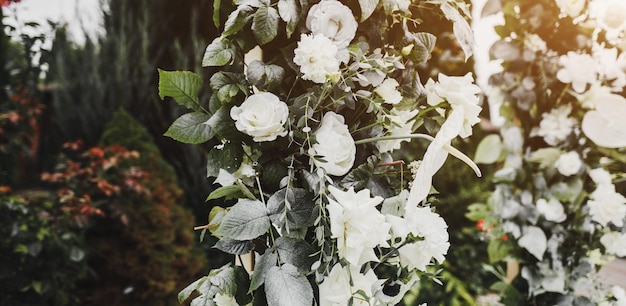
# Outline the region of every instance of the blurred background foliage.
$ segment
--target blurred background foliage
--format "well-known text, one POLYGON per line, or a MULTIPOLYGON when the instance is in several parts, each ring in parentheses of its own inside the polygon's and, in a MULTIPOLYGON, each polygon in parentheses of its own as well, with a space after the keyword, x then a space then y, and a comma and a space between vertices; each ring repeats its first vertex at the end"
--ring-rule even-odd
MULTIPOLYGON (((47 63, 48 71, 42 79, 41 65, 33 65, 33 47, 44 37, 23 35, 19 41, 8 39, 18 34, 11 28, 0 24, 5 30, 0 35, 0 154, 0 285, 1 305, 173 305, 176 293, 193 279, 231 259, 209 248, 215 243, 208 238, 201 244, 192 226, 206 223, 211 204, 203 202, 212 187, 205 174, 205 154, 214 144, 186 145, 162 136, 169 125, 184 111, 170 101, 161 101, 157 95, 158 78, 157 69, 197 71, 207 80, 215 70, 199 67, 205 48, 218 32, 211 21, 213 0, 168 1, 162 0, 108 0, 104 18, 105 35, 79 46, 70 39, 65 28, 57 26, 51 50, 42 50, 40 63, 47 63)), ((489 178, 476 179, 472 171, 458 160, 450 158, 434 180, 438 195, 437 210, 449 224, 451 246, 441 278, 443 285, 425 282, 414 290, 420 300, 407 298, 406 305, 424 302, 434 305, 472 305, 476 295, 485 293, 484 284, 493 282, 492 277, 480 267, 487 256, 482 253, 480 230, 464 217, 467 205, 482 200, 485 190, 489 190, 489 178)), ((464 62, 462 51, 451 36, 452 30, 441 27, 428 29, 440 38, 430 60, 421 70, 422 83, 441 72, 450 75, 462 75, 472 71, 473 62, 464 62)), ((423 155, 427 143, 413 142, 403 146, 398 158, 412 160, 423 155)), ((454 145, 472 157, 477 142, 459 141, 454 145)), ((205 85, 200 98, 206 102, 211 94, 205 85)), ((476 126, 474 138, 481 139, 483 132, 476 126)), ((443 24, 435 20, 424 20, 425 24, 443 24)))

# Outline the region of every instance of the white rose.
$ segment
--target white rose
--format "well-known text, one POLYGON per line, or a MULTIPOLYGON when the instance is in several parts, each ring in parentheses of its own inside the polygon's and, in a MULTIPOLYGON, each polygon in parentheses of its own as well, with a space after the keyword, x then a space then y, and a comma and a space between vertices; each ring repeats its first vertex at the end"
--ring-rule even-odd
POLYGON ((333 266, 330 272, 319 286, 320 306, 341 306, 350 304, 350 299, 352 298, 352 305, 371 305, 370 300, 374 300, 375 295, 382 287, 383 281, 379 280, 374 272, 370 268, 364 275, 359 271, 360 267, 351 265, 343 267, 338 263, 333 266), (365 298, 362 294, 366 294, 365 298))
POLYGON ((358 25, 351 10, 340 2, 335 0, 324 0, 312 6, 308 13, 306 21, 306 26, 315 36, 319 35, 323 35, 328 38, 340 49, 347 47, 354 37, 357 29, 358 25))
POLYGON ((626 235, 618 232, 610 232, 605 234, 601 237, 600 241, 606 249, 606 253, 612 254, 617 256, 622 257, 626 256, 626 235))
POLYGON ((384 102, 392 105, 397 104, 402 101, 402 95, 397 89, 399 83, 395 79, 391 78, 387 78, 379 85, 378 85, 374 91, 376 93, 383 98, 384 102))
POLYGON ((586 203, 589 207, 589 213, 592 220, 606 227, 611 222, 615 225, 620 227, 623 226, 623 220, 626 216, 626 198, 621 194, 616 192, 613 184, 609 185, 598 185, 595 191, 591 195, 591 199, 586 203))
POLYGON ((329 199, 328 210, 330 219, 331 237, 337 239, 337 251, 340 258, 344 258, 348 262, 353 265, 360 266, 365 263, 371 261, 379 261, 373 249, 379 246, 388 246, 387 241, 390 237, 389 233, 391 225, 385 222, 385 218, 376 207, 383 201, 383 197, 377 197, 371 198, 369 189, 364 189, 355 193, 352 187, 345 192, 338 189, 330 185, 328 189, 333 197, 329 199))
POLYGON ((544 216, 546 220, 558 223, 565 221, 567 217, 564 211, 563 205, 555 198, 552 198, 548 201, 541 199, 537 200, 537 211, 544 216))
POLYGON ((322 119, 319 127, 315 134, 317 142, 312 147, 309 153, 313 156, 321 156, 324 160, 313 159, 315 165, 326 170, 327 174, 339 176, 346 174, 353 166, 356 154, 356 147, 353 139, 347 127, 344 123, 344 117, 333 112, 327 112, 322 119))
POLYGON ((560 9, 564 12, 569 16, 573 18, 574 18, 578 17, 581 13, 585 6, 585 0, 556 0, 556 2, 560 9))
POLYGON ((580 93, 585 91, 587 84, 592 84, 597 81, 596 62, 589 54, 580 54, 572 51, 568 51, 567 55, 562 55, 559 59, 559 63, 562 67, 557 73, 557 79, 563 83, 571 83, 575 92, 580 93))
POLYGON ((609 148, 617 148, 626 147, 626 120, 622 117, 626 112, 626 98, 615 94, 603 95, 602 98, 593 102, 597 109, 589 111, 584 115, 581 128, 584 134, 598 146, 609 148))
POLYGON ((463 122, 463 126, 459 134, 462 138, 466 138, 472 134, 472 126, 480 121, 479 114, 482 108, 478 105, 479 101, 477 94, 481 91, 479 87, 475 85, 471 73, 461 76, 447 76, 440 73, 438 76, 438 83, 429 78, 425 86, 427 94, 427 103, 432 106, 436 105, 442 102, 446 101, 451 105, 452 109, 461 109, 464 115, 463 122))
POLYGON ((574 151, 569 152, 564 154, 561 154, 555 163, 555 167, 557 168, 558 172, 564 176, 570 176, 578 173, 583 165, 582 161, 578 153, 574 151))
POLYGON ((250 95, 239 107, 236 106, 231 109, 230 114, 231 118, 235 121, 236 128, 240 131, 252 137, 254 141, 258 142, 267 141, 273 141, 279 136, 284 137, 287 133, 284 126, 287 121, 289 113, 287 104, 281 101, 276 95, 266 92, 250 95))
POLYGON ((549 113, 545 113, 542 115, 542 119, 539 126, 538 135, 544 138, 544 141, 551 146, 556 146, 565 140, 572 132, 572 130, 577 121, 573 118, 568 116, 571 110, 570 106, 561 106, 561 107, 554 109, 549 113))
POLYGON ((338 49, 329 38, 322 35, 310 35, 302 34, 297 47, 294 51, 294 63, 300 66, 300 70, 303 75, 303 79, 312 81, 319 84, 326 82, 329 76, 336 75, 339 71, 340 62, 338 59, 338 49))

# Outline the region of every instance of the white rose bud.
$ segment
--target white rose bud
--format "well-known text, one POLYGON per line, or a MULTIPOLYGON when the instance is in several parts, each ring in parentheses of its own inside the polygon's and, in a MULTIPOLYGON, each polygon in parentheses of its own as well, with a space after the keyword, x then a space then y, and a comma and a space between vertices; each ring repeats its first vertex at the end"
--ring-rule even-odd
POLYGON ((272 141, 279 136, 284 137, 287 133, 283 125, 287 122, 289 113, 288 106, 275 95, 267 92, 250 95, 239 107, 236 106, 231 109, 230 114, 231 118, 236 121, 235 124, 238 130, 252 137, 255 142, 272 141))
POLYGON ((338 176, 346 174, 352 167, 355 160, 356 150, 356 146, 347 126, 344 123, 344 117, 333 112, 329 112, 324 115, 321 121, 319 128, 315 133, 317 143, 312 146, 310 154, 314 156, 321 156, 324 161, 314 159, 315 165, 326 170, 327 174, 338 176))
POLYGON ((357 29, 358 25, 351 10, 340 2, 333 0, 324 0, 312 6, 307 16, 306 23, 307 28, 316 36, 321 34, 330 39, 339 48, 343 48, 347 47, 354 37, 357 29))
POLYGON ((556 167, 559 172, 560 173, 565 176, 570 176, 578 173, 582 166, 582 162, 578 153, 573 151, 560 155, 555 164, 556 167))

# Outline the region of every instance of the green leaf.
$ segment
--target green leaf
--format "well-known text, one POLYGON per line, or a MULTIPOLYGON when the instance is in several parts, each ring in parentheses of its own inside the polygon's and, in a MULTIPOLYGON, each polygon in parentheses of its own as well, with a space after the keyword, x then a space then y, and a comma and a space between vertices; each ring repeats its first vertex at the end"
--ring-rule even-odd
MULTIPOLYGON (((231 106, 227 106, 225 105, 216 111, 206 123, 206 125, 210 127, 213 132, 218 135, 223 139, 228 139, 235 140, 235 135, 239 136, 239 132, 236 129, 234 121, 230 118, 230 110, 231 106)), ((233 156, 234 159, 237 156, 233 156)))
POLYGON ((190 297, 192 293, 200 287, 207 279, 207 277, 205 276, 195 281, 183 289, 178 293, 178 302, 182 304, 182 303, 190 297))
POLYGON ((248 65, 247 74, 247 78, 250 83, 255 86, 262 91, 270 91, 275 88, 281 85, 284 75, 284 69, 280 66, 271 64, 267 65, 260 61, 255 60, 248 65))
POLYGON ((474 161, 477 163, 487 164, 491 164, 502 160, 507 152, 504 152, 505 149, 502 143, 500 136, 496 134, 490 134, 481 140, 476 150, 474 161))
POLYGON ((539 163, 541 168, 546 168, 551 166, 554 164, 561 154, 561 150, 558 148, 551 147, 547 148, 542 148, 535 151, 531 153, 528 159, 530 162, 539 163))
POLYGON ((468 211, 465 215, 469 220, 473 221, 477 221, 483 219, 485 219, 490 213, 488 208, 486 204, 480 203, 474 203, 470 205, 469 205, 467 209, 468 211))
POLYGON ((222 145, 218 148, 211 149, 207 157, 207 177, 217 177, 219 174, 219 170, 222 169, 230 173, 234 173, 240 167, 244 152, 242 147, 239 143, 227 142, 222 145))
POLYGON ((242 4, 237 7, 237 9, 230 14, 225 24, 225 27, 223 33, 224 36, 229 36, 238 32, 250 21, 255 10, 255 8, 251 6, 246 4, 242 4))
POLYGON ((244 93, 247 96, 249 93, 249 85, 243 73, 225 72, 221 71, 214 74, 210 79, 210 86, 212 90, 217 96, 220 102, 225 103, 231 102, 232 98, 236 96, 240 92, 244 93))
POLYGON ((262 255, 258 259, 251 277, 251 283, 249 291, 250 293, 260 287, 264 282, 269 269, 276 266, 278 261, 278 257, 275 253, 267 251, 262 255))
POLYGON ((299 16, 298 5, 296 0, 279 0, 277 5, 279 14, 282 20, 287 23, 286 32, 287 38, 290 38, 294 31, 299 20, 299 16))
POLYGON ((162 100, 167 96, 171 97, 180 105, 188 108, 197 112, 200 108, 198 93, 199 89, 202 83, 201 77, 195 73, 187 71, 165 71, 158 68, 159 78, 159 83, 158 88, 159 92, 159 96, 162 100))
POLYGON ((265 278, 265 288, 268 305, 279 306, 308 306, 313 304, 313 291, 311 286, 306 277, 300 274, 295 267, 287 263, 279 267, 275 266, 270 268, 265 278))
POLYGON ((228 238, 221 238, 214 246, 214 247, 226 253, 236 255, 243 255, 248 253, 254 250, 254 245, 251 241, 247 240, 241 241, 228 238))
POLYGON ((220 14, 221 0, 213 0, 213 14, 212 18, 215 28, 219 28, 220 26, 220 14))
POLYGON ((317 217, 316 210, 317 208, 313 200, 313 195, 307 192, 306 190, 297 188, 284 188, 274 193, 267 202, 267 206, 272 222, 278 224, 286 224, 287 230, 305 228, 313 225, 316 217, 317 217))
POLYGON ((236 49, 234 45, 226 38, 222 37, 216 37, 207 47, 203 57, 202 64, 203 67, 214 66, 222 66, 226 65, 230 63, 235 59, 236 49))
POLYGON ((490 263, 494 263, 505 259, 510 253, 512 249, 511 244, 502 240, 498 239, 494 239, 489 242, 488 247, 488 254, 490 263))
POLYGON ((239 198, 243 196, 243 192, 242 191, 238 185, 233 185, 229 186, 223 186, 216 189, 212 191, 206 199, 205 201, 222 198, 223 197, 227 200, 233 199, 235 198, 239 198))
POLYGON ((254 239, 266 233, 270 226, 270 220, 267 214, 267 210, 264 204, 257 200, 245 199, 240 199, 237 204, 234 205, 222 220, 217 232, 220 236, 238 240, 249 240, 254 239))
POLYGON ((361 9, 361 22, 365 21, 366 19, 370 17, 375 10, 378 4, 379 0, 359 0, 359 4, 361 9))
POLYGON ((453 31, 455 36, 465 55, 465 60, 466 62, 473 53, 473 49, 475 45, 475 42, 473 32, 469 24, 465 18, 461 15, 457 9, 447 2, 442 2, 440 7, 447 19, 453 22, 453 31))
POLYGON ((205 142, 214 137, 214 133, 211 128, 207 123, 212 117, 204 113, 198 112, 184 114, 176 119, 166 132, 164 135, 184 143, 197 144, 205 142))
POLYGON ((279 15, 276 9, 272 7, 267 6, 263 6, 258 8, 258 9, 254 15, 252 23, 252 30, 255 37, 257 41, 261 46, 273 40, 277 35, 278 31, 279 19, 279 15))
POLYGON ((310 244, 303 240, 285 237, 278 237, 275 242, 275 246, 278 252, 278 255, 282 262, 288 263, 296 267, 301 273, 305 273, 309 271, 314 260, 311 256, 315 251, 315 250, 310 244))
POLYGON ((426 63, 431 56, 431 54, 435 46, 437 38, 436 36, 430 33, 424 32, 420 32, 418 33, 410 34, 409 40, 414 46, 410 53, 411 59, 417 64, 426 63))

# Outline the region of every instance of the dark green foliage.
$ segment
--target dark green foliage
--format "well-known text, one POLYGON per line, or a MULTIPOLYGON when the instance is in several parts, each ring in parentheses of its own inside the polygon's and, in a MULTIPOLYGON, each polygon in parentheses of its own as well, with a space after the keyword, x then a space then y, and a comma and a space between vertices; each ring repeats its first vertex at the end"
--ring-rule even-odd
MULTIPOLYGON (((142 184, 147 192, 127 192, 114 199, 106 213, 108 217, 96 223, 87 234, 87 239, 94 248, 88 259, 98 278, 81 286, 81 295, 84 303, 96 305, 172 305, 178 291, 204 271, 204 257, 195 246, 195 237, 190 225, 194 217, 182 206, 183 191, 176 184, 177 180, 173 170, 161 157, 145 128, 124 111, 120 110, 113 115, 112 121, 108 124, 101 141, 102 145, 120 144, 140 153, 139 159, 128 159, 120 164, 120 168, 128 170, 138 167, 149 174, 142 184)), ((125 184, 119 178, 111 177, 109 181, 125 184)))

